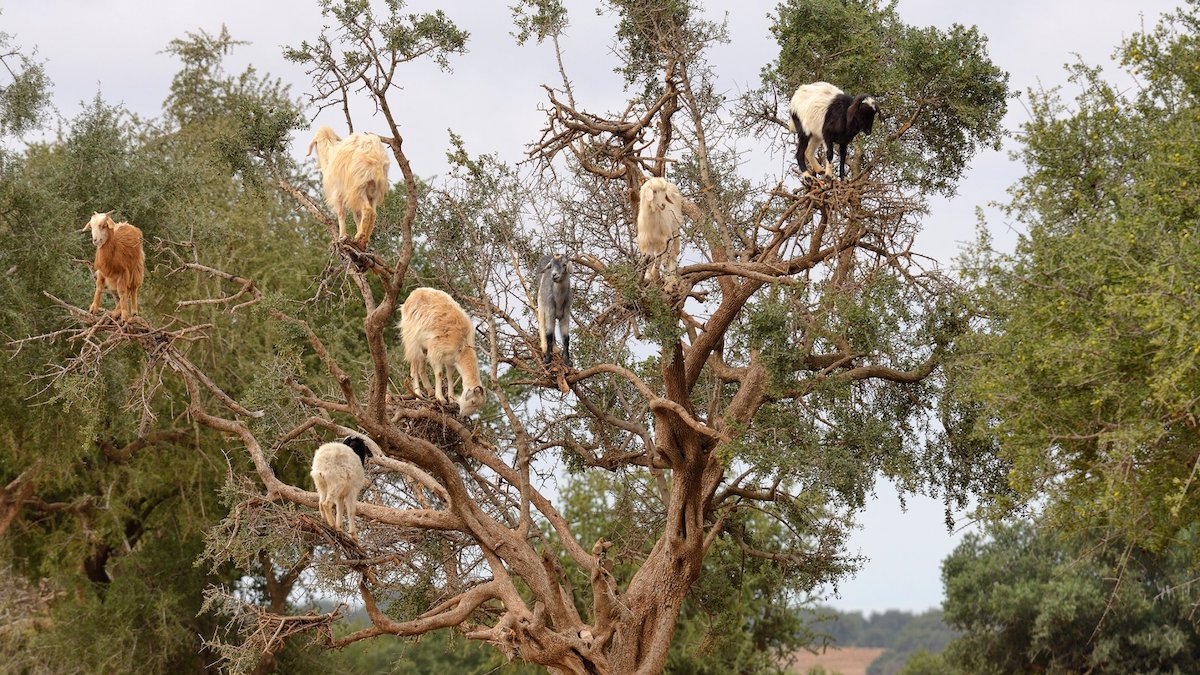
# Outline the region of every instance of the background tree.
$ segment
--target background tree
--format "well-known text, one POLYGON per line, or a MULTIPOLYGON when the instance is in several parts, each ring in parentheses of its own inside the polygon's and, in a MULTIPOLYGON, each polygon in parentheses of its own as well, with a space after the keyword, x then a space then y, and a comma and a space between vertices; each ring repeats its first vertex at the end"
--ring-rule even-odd
POLYGON ((1190 3, 1152 29, 1134 34, 1116 53, 1139 87, 1121 90, 1098 69, 1081 63, 1070 70, 1079 94, 1068 104, 1059 90, 1031 92, 1031 117, 1019 136, 1028 173, 1013 189, 1007 214, 1027 227, 1012 254, 999 253, 985 236, 965 261, 983 317, 952 368, 967 395, 979 401, 974 434, 1012 464, 1010 495, 985 506, 996 521, 984 536, 970 536, 944 564, 947 621, 966 633, 948 648, 945 663, 966 672, 1187 672, 1195 669, 1197 548, 1197 399, 1200 332, 1196 329, 1200 248, 1196 241, 1199 101, 1198 5, 1190 3), (1040 511, 1034 525, 1020 524, 1030 511, 1040 511))
MULTIPOLYGON (((230 470, 249 471, 245 457, 228 455, 222 437, 187 419, 177 402, 187 394, 178 379, 163 376, 162 365, 126 340, 22 340, 25 336, 57 332, 78 325, 44 294, 85 307, 92 245, 78 230, 94 210, 110 210, 140 226, 146 234, 148 284, 142 298, 143 315, 163 330, 164 341, 185 345, 191 359, 245 400, 261 394, 255 380, 287 357, 276 352, 270 327, 245 313, 232 316, 216 305, 187 302, 220 294, 219 282, 171 272, 203 250, 209 262, 255 264, 264 283, 299 294, 308 289, 314 276, 297 272, 296 264, 324 265, 322 253, 308 248, 313 223, 297 223, 291 198, 257 188, 248 171, 235 171, 224 158, 232 156, 249 168, 243 148, 227 151, 255 128, 246 119, 267 112, 282 120, 298 110, 282 86, 250 72, 224 73, 220 61, 236 43, 223 30, 219 35, 193 34, 166 46, 183 63, 160 120, 142 120, 98 98, 54 137, 5 156, 0 188, 0 287, 9 298, 0 314, 0 332, 7 346, 0 367, 0 550, 6 580, 25 592, 5 596, 0 637, 7 668, 19 672, 120 672, 135 663, 148 672, 196 672, 212 667, 218 657, 197 644, 197 635, 213 635, 222 618, 199 613, 207 585, 240 584, 242 592, 282 612, 296 580, 259 554, 259 567, 247 573, 226 565, 210 570, 193 564, 204 548, 204 535, 226 512, 219 492, 230 470), (242 331, 249 338, 228 352, 203 338, 207 335, 242 331)), ((320 656, 303 657, 311 668, 320 656)))
POLYGON ((965 673, 1086 672, 1109 673, 1136 672, 1190 672, 1196 670, 1200 644, 1195 628, 1194 608, 1199 599, 1192 582, 1190 549, 1195 532, 1157 556, 1141 550, 1133 558, 1122 544, 1084 539, 1033 524, 992 525, 983 534, 969 533, 943 564, 946 620, 965 633, 950 644, 943 656, 946 663, 965 673))
MULTIPOLYGON (((975 86, 976 98, 923 100, 903 76, 905 42, 880 43, 880 87, 892 87, 895 119, 848 182, 787 190, 788 176, 760 186, 742 177, 729 141, 754 125, 765 140, 786 136, 779 107, 769 117, 738 115, 715 91, 705 49, 725 33, 688 2, 612 2, 618 63, 630 86, 623 110, 593 112, 567 76, 547 91, 545 134, 532 144, 525 173, 452 142, 453 175, 435 183, 419 182, 403 146, 398 79, 406 62, 428 56, 445 68, 468 39, 445 14, 405 15, 400 1, 388 1, 380 14, 364 1, 322 3, 331 26, 287 53, 313 75, 312 104, 342 110, 349 126, 364 107, 398 163, 402 180, 383 211, 373 253, 363 256, 335 246, 332 264, 318 243, 332 239, 333 226, 311 184, 291 172, 281 140, 291 120, 261 96, 269 83, 204 79, 229 38, 202 36, 175 46, 186 64, 167 109, 218 133, 213 151, 233 189, 184 200, 188 208, 222 210, 251 197, 264 249, 276 233, 288 254, 238 258, 195 231, 165 244, 183 304, 212 323, 206 345, 192 345, 155 309, 148 324, 120 326, 76 311, 67 334, 103 345, 71 362, 64 374, 92 387, 116 350, 169 385, 155 401, 181 403, 193 423, 235 438, 244 449, 229 465, 228 517, 209 534, 205 555, 216 574, 233 566, 267 586, 283 578, 365 606, 371 625, 335 636, 340 609, 287 614, 234 571, 209 592, 209 606, 230 612, 236 635, 207 643, 238 668, 247 668, 302 632, 338 647, 381 635, 416 636, 445 627, 557 672, 654 672, 665 667, 689 593, 700 610, 710 601, 704 571, 732 573, 731 556, 754 560, 746 592, 806 591, 842 576, 853 564, 842 551, 850 520, 880 474, 956 504, 974 492, 998 490, 998 464, 980 461, 978 445, 951 442, 966 418, 945 399, 941 361, 954 352, 965 318, 954 283, 916 264, 910 250, 924 206, 919 186, 950 188, 961 166, 930 161, 924 143, 959 144, 958 160, 996 139, 1006 85, 977 36, 923 31, 926 54, 942 68, 921 78, 947 90, 975 86), (479 340, 492 403, 475 421, 408 395, 393 374, 396 307, 417 282, 449 289, 481 320, 479 340), (302 470, 320 438, 363 432, 379 447, 358 543, 321 525, 302 470), (688 227, 680 275, 661 287, 644 285, 632 231, 640 183, 668 169, 705 215, 688 227), (543 369, 529 308, 529 263, 545 249, 574 251, 578 370, 543 369), (556 507, 556 466, 588 477, 611 474, 605 491, 629 493, 627 519, 606 516, 608 499, 585 502, 582 513, 556 507), (210 118, 189 96, 229 103, 231 125, 210 118), (957 48, 954 58, 933 59, 937 46, 957 48), (283 193, 296 203, 278 212, 283 193)), ((568 18, 558 2, 520 4, 517 27, 557 45, 568 18)), ((845 5, 868 22, 891 12, 873 1, 845 5)), ((760 598, 741 610, 772 620, 783 608, 760 598)), ((796 27, 780 21, 781 44, 821 26, 796 27)), ((790 82, 765 83, 765 94, 786 101, 790 82)), ((830 66, 821 75, 852 87, 849 71, 830 66)), ((170 220, 134 210, 131 220, 149 225, 170 220)))
POLYGON ((1192 3, 1151 30, 1133 35, 1118 51, 1122 63, 1142 86, 1122 93, 1098 69, 1081 64, 1073 68, 1072 82, 1081 90, 1069 107, 1057 91, 1031 93, 1031 119, 1019 134, 1028 173, 1013 189, 1008 214, 1028 227, 1011 256, 996 251, 985 236, 965 263, 975 284, 984 321, 963 350, 964 381, 983 407, 975 433, 998 447, 1013 468, 1010 479, 1016 498, 995 503, 995 513, 1018 512, 1032 500, 1044 506, 1049 525, 1090 538, 1125 542, 1132 558, 1141 550, 1158 553, 1172 546, 1194 547, 1193 529, 1198 519, 1196 391, 1200 391, 1200 335, 1195 326, 1200 290, 1190 272, 1200 268, 1200 245, 1197 241, 1199 144, 1194 141, 1200 123, 1196 5, 1192 3))

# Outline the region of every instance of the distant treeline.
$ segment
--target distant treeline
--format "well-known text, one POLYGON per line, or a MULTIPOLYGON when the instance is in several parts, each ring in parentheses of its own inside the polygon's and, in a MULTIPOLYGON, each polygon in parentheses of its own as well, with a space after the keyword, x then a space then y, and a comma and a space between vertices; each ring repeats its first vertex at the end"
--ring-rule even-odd
POLYGON ((812 622, 815 632, 827 636, 832 647, 874 647, 888 650, 872 663, 867 671, 868 675, 895 675, 911 655, 922 650, 932 653, 940 653, 959 633, 943 623, 942 609, 932 609, 919 614, 905 611, 893 610, 865 615, 861 612, 842 612, 830 607, 822 606, 808 612, 807 620, 812 622))

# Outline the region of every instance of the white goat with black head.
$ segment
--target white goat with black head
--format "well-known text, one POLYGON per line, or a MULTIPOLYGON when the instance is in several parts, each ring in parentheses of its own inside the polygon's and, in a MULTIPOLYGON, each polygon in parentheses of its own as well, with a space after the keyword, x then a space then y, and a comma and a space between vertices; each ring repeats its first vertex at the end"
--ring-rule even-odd
POLYGON ((570 322, 571 292, 569 271, 569 261, 563 254, 555 254, 540 257, 537 264, 538 278, 536 298, 540 340, 546 366, 550 364, 555 340, 555 329, 556 323, 561 337, 563 364, 571 367, 569 330, 570 322))
POLYGON ((798 165, 804 176, 821 171, 815 156, 815 150, 824 142, 826 164, 824 170, 826 176, 832 178, 833 149, 835 145, 839 146, 840 169, 839 178, 845 179, 847 146, 859 132, 870 135, 878 108, 875 98, 865 94, 852 97, 828 82, 816 82, 800 86, 791 99, 789 106, 789 128, 799 135, 796 156, 798 165))
POLYGON ((340 442, 330 442, 319 447, 314 455, 311 473, 319 498, 319 509, 327 524, 340 532, 343 519, 348 521, 348 531, 351 538, 356 538, 355 516, 358 497, 367 483, 365 464, 369 451, 363 439, 357 436, 348 436, 340 442))
POLYGON ((316 150, 318 167, 322 174, 324 191, 327 203, 337 216, 339 227, 339 237, 346 238, 345 211, 350 209, 356 218, 357 230, 354 242, 361 248, 365 249, 375 225, 377 208, 383 201, 390 187, 388 177, 389 159, 383 144, 377 135, 366 133, 354 133, 342 140, 326 125, 316 130, 308 149, 309 157, 316 150))

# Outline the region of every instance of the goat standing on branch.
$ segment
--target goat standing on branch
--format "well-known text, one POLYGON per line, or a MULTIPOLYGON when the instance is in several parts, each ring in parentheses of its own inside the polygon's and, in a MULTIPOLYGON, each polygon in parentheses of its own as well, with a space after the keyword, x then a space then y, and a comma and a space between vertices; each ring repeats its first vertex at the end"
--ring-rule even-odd
POLYGON ((542 256, 537 264, 538 278, 536 293, 536 307, 541 343, 545 365, 550 365, 555 339, 555 330, 556 322, 561 337, 563 365, 571 366, 569 333, 571 296, 569 262, 565 256, 556 253, 551 256, 542 256))
POLYGON ((685 199, 676 184, 660 177, 654 177, 645 181, 641 186, 637 221, 637 245, 643 256, 650 258, 650 265, 645 274, 645 280, 657 280, 660 275, 660 266, 672 275, 677 269, 681 246, 681 228, 684 212, 694 219, 700 217, 696 205, 685 199))
POLYGON ((141 230, 127 222, 115 223, 108 213, 94 213, 90 220, 80 231, 91 231, 92 242, 96 246, 95 265, 96 289, 89 311, 94 314, 98 311, 102 292, 106 286, 118 294, 118 303, 111 315, 116 319, 127 319, 137 314, 137 294, 144 277, 144 255, 141 230))
POLYGON ((375 225, 377 208, 383 201, 389 189, 388 173, 389 159, 384 146, 377 135, 365 133, 354 133, 341 140, 328 126, 318 128, 309 146, 307 156, 311 156, 315 148, 317 164, 322 174, 324 191, 327 203, 335 211, 338 221, 340 238, 346 238, 345 211, 349 209, 355 214, 357 228, 354 244, 365 249, 375 225))
POLYGON ((343 519, 348 521, 347 529, 351 539, 356 538, 355 516, 358 496, 366 485, 365 463, 369 450, 361 437, 349 436, 338 442, 326 443, 319 447, 314 455, 311 473, 319 498, 319 509, 327 524, 340 532, 343 519))
POLYGON ((825 176, 832 178, 833 146, 839 145, 840 169, 839 178, 845 180, 847 146, 860 131, 868 136, 871 132, 878 107, 873 97, 866 95, 851 97, 835 86, 826 82, 813 82, 799 87, 791 99, 789 106, 789 128, 798 134, 798 141, 796 157, 799 168, 804 175, 809 176, 821 170, 814 151, 824 142, 826 149, 825 176))
POLYGON ((480 379, 474 341, 474 328, 468 316, 451 296, 440 290, 424 287, 414 290, 400 308, 401 319, 399 325, 404 347, 404 355, 410 366, 410 375, 414 391, 419 397, 424 395, 422 387, 429 388, 425 373, 426 362, 433 367, 434 379, 433 392, 436 400, 443 401, 453 394, 452 367, 456 368, 462 381, 462 392, 457 399, 460 415, 469 416, 481 408, 485 399, 480 379), (446 374, 446 397, 442 392, 442 370, 446 374))

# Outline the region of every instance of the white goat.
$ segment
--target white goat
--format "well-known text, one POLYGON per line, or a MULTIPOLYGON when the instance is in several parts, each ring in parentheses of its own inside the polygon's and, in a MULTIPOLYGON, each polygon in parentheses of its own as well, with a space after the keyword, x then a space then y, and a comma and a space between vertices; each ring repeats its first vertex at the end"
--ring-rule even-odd
POLYGON ((96 248, 95 261, 96 290, 89 311, 94 314, 98 311, 102 292, 106 286, 118 294, 117 305, 111 315, 117 319, 127 319, 138 314, 137 295, 144 278, 144 255, 141 230, 127 222, 115 223, 107 213, 94 213, 90 220, 80 231, 91 231, 92 241, 96 248))
POLYGON ((643 256, 650 258, 650 266, 645 275, 646 280, 658 279, 660 275, 660 264, 669 273, 674 273, 678 265, 681 243, 681 228, 684 213, 695 219, 699 219, 699 212, 695 204, 685 199, 676 184, 660 177, 652 177, 644 182, 640 190, 639 208, 637 218, 637 245, 643 256))
POLYGON ((389 161, 384 145, 376 135, 365 133, 355 133, 342 140, 329 127, 324 126, 317 129, 308 149, 308 157, 316 150, 318 166, 322 174, 324 191, 327 203, 337 216, 339 225, 339 237, 346 238, 345 211, 350 209, 356 218, 357 228, 355 243, 365 249, 375 225, 376 209, 383 201, 389 189, 388 173, 389 161))
POLYGON ((474 341, 474 328, 468 316, 451 296, 437 289, 422 287, 412 291, 400 309, 401 319, 399 325, 404 347, 404 355, 410 366, 410 374, 415 394, 423 396, 422 386, 429 387, 424 368, 427 362, 432 366, 434 377, 433 393, 437 400, 444 401, 454 393, 451 367, 455 367, 462 381, 462 393, 457 399, 460 414, 467 417, 483 407, 485 396, 480 379, 474 341), (446 373, 446 398, 442 393, 442 370, 446 373))
POLYGON ((369 450, 361 437, 349 436, 339 442, 330 442, 319 447, 313 457, 311 475, 319 497, 319 509, 327 524, 340 532, 343 518, 348 521, 348 531, 351 538, 356 538, 355 516, 358 497, 367 483, 365 464, 369 450))

